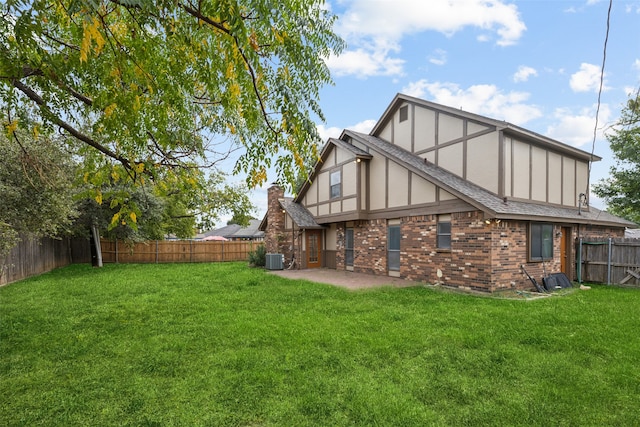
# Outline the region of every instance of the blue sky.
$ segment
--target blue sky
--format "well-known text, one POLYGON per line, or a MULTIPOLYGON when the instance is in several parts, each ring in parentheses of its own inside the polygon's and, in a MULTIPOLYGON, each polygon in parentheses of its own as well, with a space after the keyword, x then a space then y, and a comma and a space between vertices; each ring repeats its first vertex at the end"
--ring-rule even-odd
MULTIPOLYGON (((339 136, 344 128, 369 132, 394 97, 399 92, 512 123, 590 152, 592 148, 609 0, 532 0, 518 1, 484 0, 329 0, 328 7, 339 17, 335 30, 346 40, 347 48, 340 56, 327 59, 335 84, 321 91, 320 103, 327 121, 318 125, 322 139, 339 136)), ((603 132, 614 123, 629 95, 640 87, 640 0, 614 0, 611 15, 604 80, 594 153, 604 159, 592 166, 591 183, 606 177, 614 161, 603 132)), ((261 219, 266 210, 266 187, 252 191, 252 198, 258 209, 257 216, 261 219)), ((591 204, 604 209, 603 203, 591 195, 591 204)), ((276 179, 269 175, 269 183, 276 179)))

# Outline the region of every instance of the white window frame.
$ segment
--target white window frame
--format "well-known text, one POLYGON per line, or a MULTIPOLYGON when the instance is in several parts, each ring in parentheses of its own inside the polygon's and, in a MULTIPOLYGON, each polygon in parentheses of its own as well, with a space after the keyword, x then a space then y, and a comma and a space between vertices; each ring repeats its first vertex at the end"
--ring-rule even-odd
POLYGON ((341 169, 330 172, 330 199, 340 198, 342 193, 341 188, 341 169))

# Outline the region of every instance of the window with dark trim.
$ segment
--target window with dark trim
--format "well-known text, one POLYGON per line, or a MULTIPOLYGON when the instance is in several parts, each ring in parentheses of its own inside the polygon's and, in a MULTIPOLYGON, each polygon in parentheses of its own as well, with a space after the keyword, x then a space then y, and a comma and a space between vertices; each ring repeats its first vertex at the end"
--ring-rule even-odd
POLYGON ((437 249, 451 249, 451 223, 449 215, 442 216, 438 219, 437 228, 437 249))
POLYGON ((408 120, 408 106, 404 106, 399 109, 399 122, 402 122, 408 120))
POLYGON ((330 173, 330 198, 337 198, 341 196, 341 172, 342 171, 338 170, 330 173))
POLYGON ((400 229, 400 225, 388 225, 388 271, 400 271, 400 242, 401 238, 400 229))
POLYGON ((553 259, 553 224, 545 223, 531 223, 529 229, 529 257, 530 261, 543 261, 553 259))
POLYGON ((354 265, 354 228, 347 228, 345 231, 345 265, 351 267, 354 265))

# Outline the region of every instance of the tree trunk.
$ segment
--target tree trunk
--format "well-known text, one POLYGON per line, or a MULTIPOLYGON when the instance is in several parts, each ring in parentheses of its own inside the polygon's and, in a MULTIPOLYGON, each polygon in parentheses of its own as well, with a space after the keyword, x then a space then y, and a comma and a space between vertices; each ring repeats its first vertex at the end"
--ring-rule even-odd
POLYGON ((91 227, 91 242, 92 262, 92 266, 97 267, 102 267, 103 265, 101 249, 100 236, 98 230, 98 228, 94 223, 91 227))

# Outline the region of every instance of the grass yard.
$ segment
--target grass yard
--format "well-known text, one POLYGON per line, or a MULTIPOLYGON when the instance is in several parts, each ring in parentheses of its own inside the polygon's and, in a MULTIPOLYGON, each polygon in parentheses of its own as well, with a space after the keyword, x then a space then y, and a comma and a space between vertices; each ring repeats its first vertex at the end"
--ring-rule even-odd
POLYGON ((351 292, 331 286, 286 280, 238 263, 173 265, 107 265, 101 270, 80 264, 0 288, 0 424, 8 426, 287 426, 564 425, 568 426, 637 425, 640 421, 640 291, 602 286, 561 296, 529 301, 489 298, 445 292, 422 287, 351 292))

